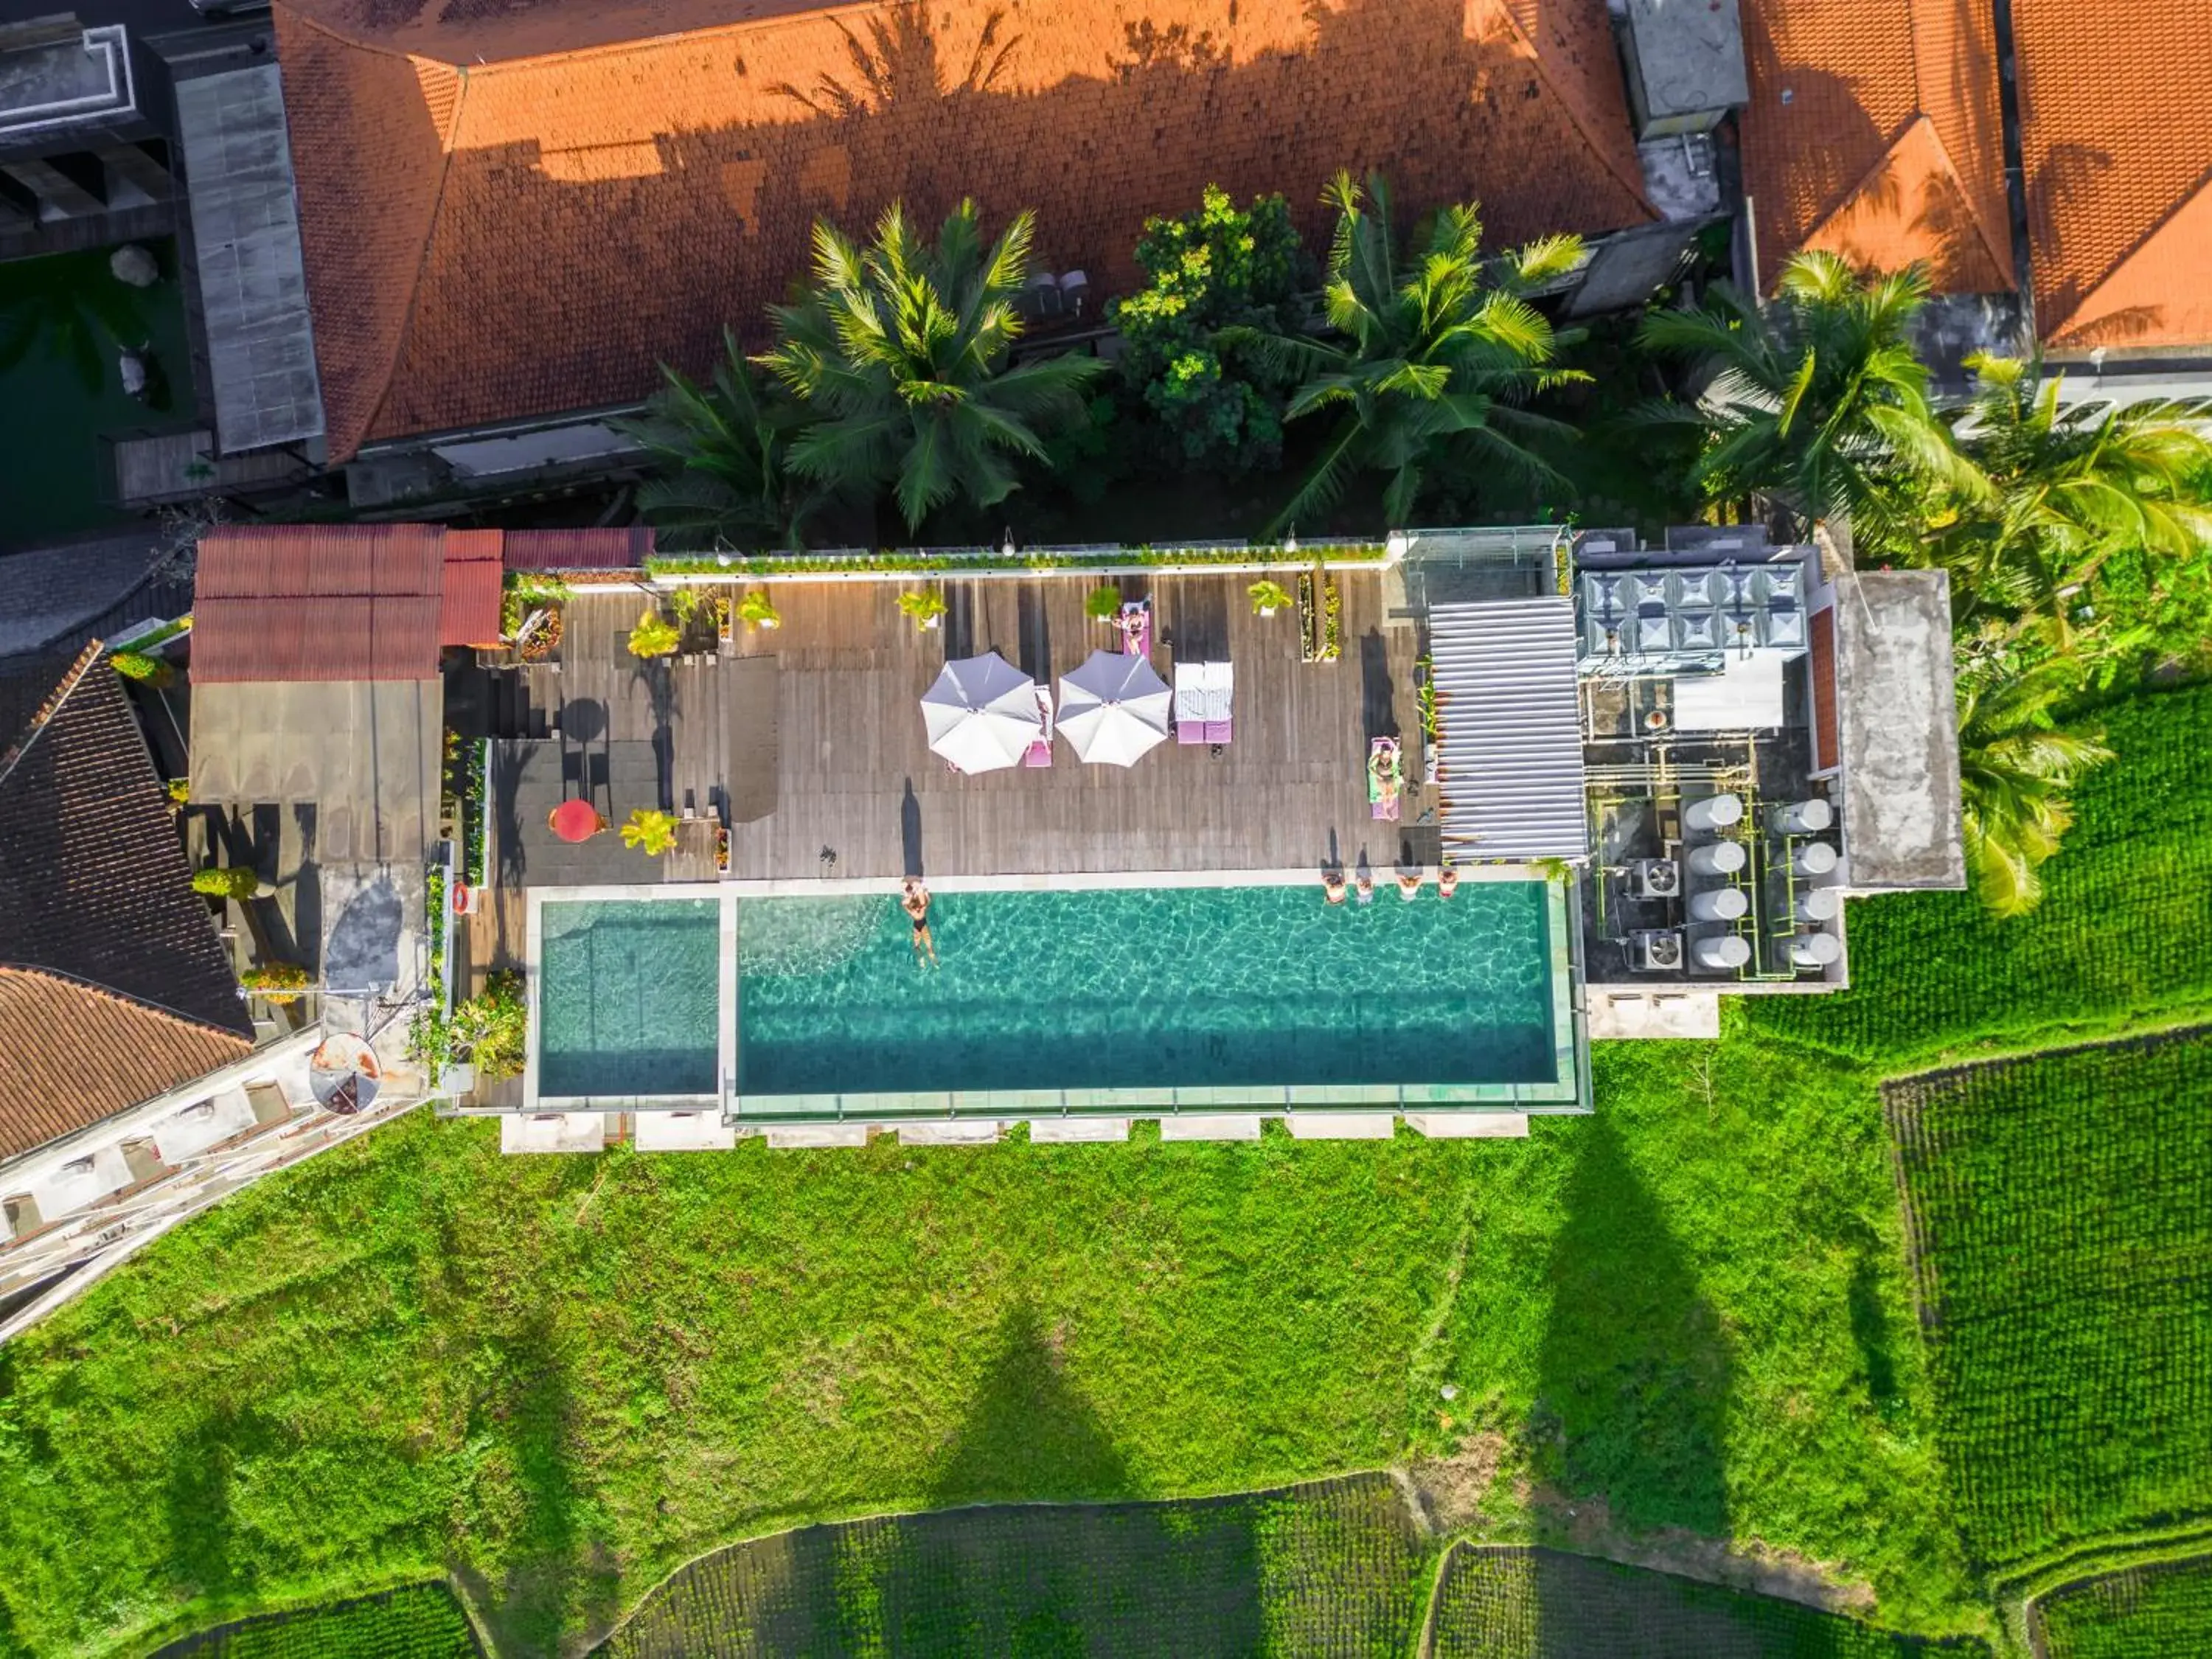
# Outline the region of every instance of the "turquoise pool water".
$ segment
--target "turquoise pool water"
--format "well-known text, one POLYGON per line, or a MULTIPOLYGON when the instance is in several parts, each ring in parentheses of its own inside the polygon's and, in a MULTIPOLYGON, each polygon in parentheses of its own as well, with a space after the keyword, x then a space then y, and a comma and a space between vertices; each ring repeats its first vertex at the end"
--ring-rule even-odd
POLYGON ((1386 888, 1370 905, 1325 906, 1315 886, 938 895, 930 911, 939 965, 917 963, 907 921, 890 897, 744 900, 738 904, 739 1090, 748 1096, 1026 1090, 1547 1082, 1557 1075, 1550 908, 1543 883, 1465 883, 1448 902, 1431 888, 1410 904, 1386 888))
POLYGON ((716 1093, 718 1086, 720 905, 711 900, 547 903, 543 908, 538 971, 540 1097, 621 1097, 716 1093))

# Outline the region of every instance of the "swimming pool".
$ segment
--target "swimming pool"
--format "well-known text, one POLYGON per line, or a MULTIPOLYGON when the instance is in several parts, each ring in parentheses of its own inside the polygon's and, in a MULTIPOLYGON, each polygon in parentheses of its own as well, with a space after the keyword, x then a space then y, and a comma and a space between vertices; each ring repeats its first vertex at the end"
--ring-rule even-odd
POLYGON ((718 1092, 720 915, 717 900, 695 899, 640 902, 618 900, 547 903, 541 916, 538 980, 538 1091, 544 1096, 616 1097, 714 1095, 718 1092))
POLYGON ((1572 1110, 1582 1097, 1565 890, 1536 880, 1467 880, 1449 902, 1430 887, 1407 903, 1386 884, 1370 905, 1326 906, 1312 884, 937 893, 929 915, 937 961, 921 956, 895 896, 869 894, 547 900, 537 927, 536 1099, 605 1102, 714 1095, 740 1117, 770 1120, 1362 1105, 1413 1109, 1474 1103, 1572 1110))

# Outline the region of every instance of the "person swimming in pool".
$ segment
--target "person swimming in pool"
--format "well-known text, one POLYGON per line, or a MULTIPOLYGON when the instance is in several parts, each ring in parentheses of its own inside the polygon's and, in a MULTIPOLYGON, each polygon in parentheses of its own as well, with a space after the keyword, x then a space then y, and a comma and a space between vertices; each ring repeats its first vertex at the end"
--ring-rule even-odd
POLYGON ((1322 882, 1326 903, 1333 905, 1343 904, 1346 896, 1346 887, 1344 875, 1340 870, 1330 869, 1323 872, 1322 882))
POLYGON ((933 967, 940 966, 931 930, 927 922, 917 916, 913 922, 912 943, 917 964, 921 963, 926 956, 928 964, 933 967))
POLYGON ((901 907, 912 926, 912 945, 918 964, 926 957, 932 966, 937 965, 939 961, 927 918, 932 896, 919 878, 909 876, 902 883, 901 907))

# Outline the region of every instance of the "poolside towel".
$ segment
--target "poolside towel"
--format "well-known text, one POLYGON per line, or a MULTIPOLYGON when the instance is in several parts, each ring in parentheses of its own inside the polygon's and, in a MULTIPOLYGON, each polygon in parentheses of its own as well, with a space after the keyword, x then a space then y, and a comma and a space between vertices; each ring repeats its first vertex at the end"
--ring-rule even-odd
POLYGON ((1367 769, 1368 790, 1372 819, 1397 822, 1401 812, 1401 757, 1399 742, 1395 738, 1381 737, 1372 739, 1367 769))

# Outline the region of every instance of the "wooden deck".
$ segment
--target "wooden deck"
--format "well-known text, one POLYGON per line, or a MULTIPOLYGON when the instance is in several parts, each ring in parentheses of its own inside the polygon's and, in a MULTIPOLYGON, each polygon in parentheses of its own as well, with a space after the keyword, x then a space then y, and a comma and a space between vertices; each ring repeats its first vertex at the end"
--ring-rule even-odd
MULTIPOLYGON (((1153 599, 1155 666, 1170 681, 1176 659, 1233 662, 1235 737, 1220 755, 1170 739, 1128 769, 1085 764, 1058 740, 1052 767, 959 775, 929 751, 918 702, 947 659, 994 649, 1038 678, 1055 680, 1115 635, 1083 611, 1092 581, 1079 576, 948 581, 943 627, 925 632, 897 611, 891 584, 776 584, 781 627, 740 634, 729 655, 643 666, 628 655, 625 639, 642 603, 636 593, 578 595, 568 614, 561 671, 528 670, 533 705, 559 708, 558 727, 605 719, 611 738, 656 738, 667 744, 668 804, 730 823, 732 878, 933 877, 1157 871, 1298 870, 1436 856, 1430 792, 1411 786, 1398 824, 1371 820, 1363 769, 1370 737, 1401 736, 1408 776, 1419 777, 1423 756, 1412 680, 1417 640, 1411 624, 1388 616, 1382 572, 1340 572, 1342 659, 1330 665, 1302 663, 1296 613, 1255 617, 1243 574, 1122 580, 1124 597, 1153 599)), ((662 879, 698 880, 712 868, 690 845, 660 862, 662 879)))

